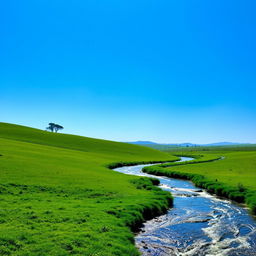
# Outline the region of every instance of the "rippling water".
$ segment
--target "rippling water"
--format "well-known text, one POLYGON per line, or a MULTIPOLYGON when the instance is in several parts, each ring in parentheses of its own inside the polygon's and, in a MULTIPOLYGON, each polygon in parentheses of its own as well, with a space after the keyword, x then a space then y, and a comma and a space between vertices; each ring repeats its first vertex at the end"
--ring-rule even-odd
MULTIPOLYGON (((136 237, 136 244, 143 255, 165 256, 180 255, 202 256, 206 255, 213 256, 235 256, 239 255, 246 256, 256 255, 256 222, 254 218, 248 214, 247 210, 226 200, 219 199, 194 186, 191 182, 182 180, 156 176, 147 174, 141 172, 142 168, 148 165, 137 165, 139 166, 123 167, 114 170, 127 174, 142 176, 157 177, 161 183, 160 187, 165 190, 170 191, 174 197, 174 207, 169 210, 167 214, 156 218, 145 223, 141 231, 136 237)), ((191 160, 191 158, 183 157, 181 161, 191 160)))

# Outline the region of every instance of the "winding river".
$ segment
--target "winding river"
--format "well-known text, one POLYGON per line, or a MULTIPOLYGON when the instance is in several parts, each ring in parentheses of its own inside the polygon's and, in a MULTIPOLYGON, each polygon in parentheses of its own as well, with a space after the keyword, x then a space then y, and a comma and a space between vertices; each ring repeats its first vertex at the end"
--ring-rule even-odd
MULTIPOLYGON (((189 181, 151 175, 142 172, 142 168, 149 165, 139 165, 117 168, 114 170, 119 172, 132 175, 143 176, 158 178, 161 181, 160 186, 163 190, 170 191, 174 197, 174 206, 166 214, 146 222, 141 230, 136 236, 136 245, 143 255, 152 256, 213 256, 247 256, 256 255, 256 222, 246 209, 227 200, 218 198, 196 187, 189 181)), ((182 157, 180 161, 185 161, 192 160, 192 158, 182 157)))

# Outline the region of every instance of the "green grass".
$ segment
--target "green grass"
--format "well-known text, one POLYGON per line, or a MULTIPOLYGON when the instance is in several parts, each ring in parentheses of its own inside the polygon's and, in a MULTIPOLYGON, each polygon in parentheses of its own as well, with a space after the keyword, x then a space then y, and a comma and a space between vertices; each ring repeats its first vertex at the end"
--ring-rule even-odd
POLYGON ((237 151, 256 151, 256 144, 240 144, 234 145, 214 146, 191 146, 187 147, 181 146, 172 145, 158 144, 145 144, 144 146, 163 151, 164 152, 185 152, 183 153, 190 152, 203 152, 207 151, 211 152, 222 151, 232 151, 230 152, 237 151))
POLYGON ((175 157, 159 151, 144 147, 122 143, 94 139, 71 135, 59 134, 54 134, 31 128, 4 123, 0 123, 0 248, 0 255, 71 255, 139 255, 134 245, 132 230, 136 229, 144 220, 162 213, 171 205, 172 201, 171 195, 154 186, 158 181, 118 173, 106 168, 109 166, 113 167, 130 163, 174 160, 175 157))
POLYGON ((218 195, 223 196, 241 203, 247 203, 251 209, 252 213, 256 214, 256 151, 250 147, 250 150, 242 147, 239 152, 235 146, 233 151, 228 147, 221 147, 217 150, 215 146, 212 151, 207 152, 203 151, 187 150, 188 151, 176 152, 172 151, 171 153, 177 155, 190 156, 194 156, 197 158, 192 161, 181 163, 172 163, 148 167, 143 170, 154 175, 165 175, 170 177, 188 179, 193 181, 197 186, 205 188, 210 192, 218 195), (224 159, 216 161, 221 155, 224 159))
POLYGON ((193 164, 204 163, 209 162, 213 162, 222 159, 222 155, 218 154, 206 154, 184 153, 172 153, 172 155, 179 157, 185 156, 186 157, 190 157, 194 158, 193 160, 178 162, 172 162, 164 163, 157 166, 164 167, 179 166, 193 164))

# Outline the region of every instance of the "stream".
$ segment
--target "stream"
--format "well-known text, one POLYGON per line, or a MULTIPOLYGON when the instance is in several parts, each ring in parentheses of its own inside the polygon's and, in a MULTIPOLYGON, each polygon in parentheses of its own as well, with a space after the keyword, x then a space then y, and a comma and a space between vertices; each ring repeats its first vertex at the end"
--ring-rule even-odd
MULTIPOLYGON (((153 177, 160 180, 160 186, 163 190, 170 191, 174 197, 174 206, 166 214, 146 222, 135 238, 136 244, 142 255, 153 256, 230 256, 247 256, 256 255, 256 221, 248 212, 248 210, 235 203, 228 200, 222 199, 210 194, 203 190, 194 186, 190 181, 151 175, 142 172, 142 168, 150 165, 139 165, 135 166, 129 166, 113 169, 116 171, 126 174, 141 176, 153 177)), ((186 161, 191 160, 194 158, 182 157, 180 161, 186 161)))

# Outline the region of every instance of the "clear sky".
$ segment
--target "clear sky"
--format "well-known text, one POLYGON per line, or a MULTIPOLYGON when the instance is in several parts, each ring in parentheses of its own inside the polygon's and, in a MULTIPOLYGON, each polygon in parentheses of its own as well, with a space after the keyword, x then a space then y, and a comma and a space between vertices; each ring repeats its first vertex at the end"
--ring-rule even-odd
POLYGON ((256 0, 216 0, 212 1, 200 0, 132 0, 128 1, 112 0, 27 0, 19 1, 9 0, 1 2, 0 15, 0 100, 1 104, 0 120, 44 129, 48 122, 57 122, 65 127, 64 132, 119 141, 148 140, 166 143, 188 142, 197 143, 205 143, 221 141, 256 142, 256 0))

